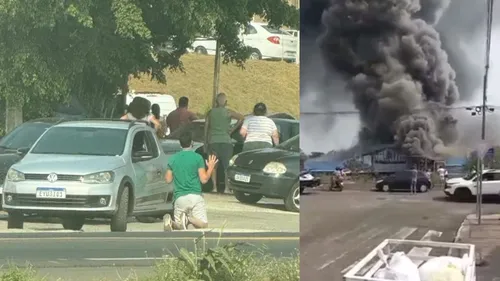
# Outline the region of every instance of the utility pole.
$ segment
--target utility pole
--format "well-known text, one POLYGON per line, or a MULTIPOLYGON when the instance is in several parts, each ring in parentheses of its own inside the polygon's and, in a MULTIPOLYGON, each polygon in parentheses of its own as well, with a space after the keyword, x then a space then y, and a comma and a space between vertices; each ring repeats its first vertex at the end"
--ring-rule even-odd
POLYGON ((215 107, 217 94, 219 93, 219 84, 221 61, 220 42, 217 38, 216 41, 216 48, 215 55, 214 72, 213 89, 212 104, 212 108, 215 107))
MULTIPOLYGON (((487 107, 486 105, 487 99, 487 94, 488 78, 490 59, 491 38, 493 10, 493 0, 488 0, 487 3, 486 31, 486 43, 485 70, 483 80, 483 88, 482 105, 481 109, 482 113, 481 138, 481 140, 484 144, 485 140, 485 131, 487 107)), ((482 183, 483 167, 484 167, 482 159, 484 155, 478 156, 478 163, 482 164, 478 168, 479 172, 478 177, 477 202, 477 215, 478 225, 482 224, 481 223, 482 211, 482 183)))
POLYGON ((296 64, 300 64, 300 31, 298 31, 297 38, 298 38, 297 43, 296 60, 296 64))

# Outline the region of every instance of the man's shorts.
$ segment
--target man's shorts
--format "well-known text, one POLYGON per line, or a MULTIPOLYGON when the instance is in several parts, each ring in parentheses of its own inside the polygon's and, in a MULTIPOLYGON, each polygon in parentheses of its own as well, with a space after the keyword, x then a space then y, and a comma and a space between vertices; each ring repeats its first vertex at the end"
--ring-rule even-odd
POLYGON ((191 216, 204 222, 208 223, 206 207, 205 200, 201 195, 197 194, 190 194, 179 197, 175 200, 174 205, 174 220, 177 224, 181 222, 181 216, 183 212, 187 215, 191 214, 191 216))

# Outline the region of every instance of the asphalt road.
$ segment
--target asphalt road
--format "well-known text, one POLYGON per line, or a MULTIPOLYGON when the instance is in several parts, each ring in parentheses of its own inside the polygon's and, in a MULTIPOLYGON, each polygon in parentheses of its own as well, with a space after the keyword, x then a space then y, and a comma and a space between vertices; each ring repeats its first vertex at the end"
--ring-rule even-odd
MULTIPOLYGON (((407 193, 382 193, 365 190, 352 190, 348 188, 342 192, 311 191, 302 196, 302 204, 300 221, 301 231, 301 280, 341 280, 346 268, 350 267, 377 245, 387 238, 393 238, 415 240, 420 240, 429 233, 438 232, 440 236, 431 240, 435 241, 452 242, 459 227, 466 215, 475 212, 475 203, 457 203, 446 200, 441 190, 436 189, 424 194, 411 195, 407 193)), ((486 203, 483 209, 485 213, 499 213, 500 207, 499 202, 486 203)))
MULTIPOLYGON (((66 280, 88 280, 106 275, 113 275, 117 268, 137 270, 143 273, 152 271, 151 266, 167 256, 176 256, 179 248, 195 249, 195 241, 198 240, 201 247, 203 238, 200 232, 140 232, 112 233, 108 232, 98 233, 48 233, 0 233, 0 257, 4 268, 10 265, 23 266, 29 264, 43 273, 48 273, 55 279, 62 276, 66 280), (82 269, 86 269, 84 279, 80 279, 82 269)), ((298 253, 299 239, 299 233, 226 233, 219 237, 219 233, 211 233, 205 235, 205 241, 207 248, 230 243, 244 242, 252 245, 247 247, 251 250, 255 247, 265 249, 266 253, 276 256, 290 256, 298 253)))

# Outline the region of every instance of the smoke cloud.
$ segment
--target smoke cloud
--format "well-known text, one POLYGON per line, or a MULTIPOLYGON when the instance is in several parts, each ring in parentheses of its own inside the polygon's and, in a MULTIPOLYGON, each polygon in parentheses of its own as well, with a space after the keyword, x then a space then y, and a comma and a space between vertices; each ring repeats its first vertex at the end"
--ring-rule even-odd
POLYGON ((447 146, 457 139, 456 121, 447 109, 459 99, 458 87, 455 81, 456 73, 449 63, 447 53, 443 50, 439 35, 432 24, 436 24, 450 1, 427 0, 427 6, 423 9, 419 0, 378 0, 364 1, 332 0, 330 7, 323 13, 323 20, 326 30, 320 39, 320 46, 324 58, 329 66, 340 74, 348 81, 347 88, 353 95, 353 103, 359 111, 362 128, 359 136, 362 143, 397 143, 413 155, 432 157, 438 154, 446 153, 447 146))

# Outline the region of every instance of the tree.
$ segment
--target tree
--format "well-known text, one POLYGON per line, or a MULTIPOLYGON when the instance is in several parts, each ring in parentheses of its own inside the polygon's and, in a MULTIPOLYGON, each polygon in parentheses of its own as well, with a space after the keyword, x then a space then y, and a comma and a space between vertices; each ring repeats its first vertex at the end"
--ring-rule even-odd
POLYGON ((28 103, 46 112, 54 102, 68 101, 70 96, 74 96, 96 116, 105 102, 110 102, 118 89, 127 92, 128 77, 149 74, 152 79, 165 83, 167 78, 164 69, 183 70, 180 58, 198 35, 212 34, 220 39, 224 63, 235 62, 242 66, 248 56, 248 51, 238 38, 239 30, 255 15, 260 15, 274 25, 299 26, 299 11, 282 0, 259 0, 255 1, 239 0, 188 0, 182 1, 164 0, 8 0, 0 2, 0 34, 3 39, 0 44, 0 97, 23 104, 28 103), (173 48, 168 52, 159 52, 154 47, 169 41, 173 48))
MULTIPOLYGON (((483 163, 485 168, 494 169, 500 169, 500 154, 495 151, 500 151, 500 147, 494 147, 495 154, 491 155, 486 155, 483 159, 483 163)), ((477 164, 477 154, 476 152, 472 152, 467 158, 467 160, 464 166, 464 171, 468 172, 472 170, 478 171, 477 164)))

